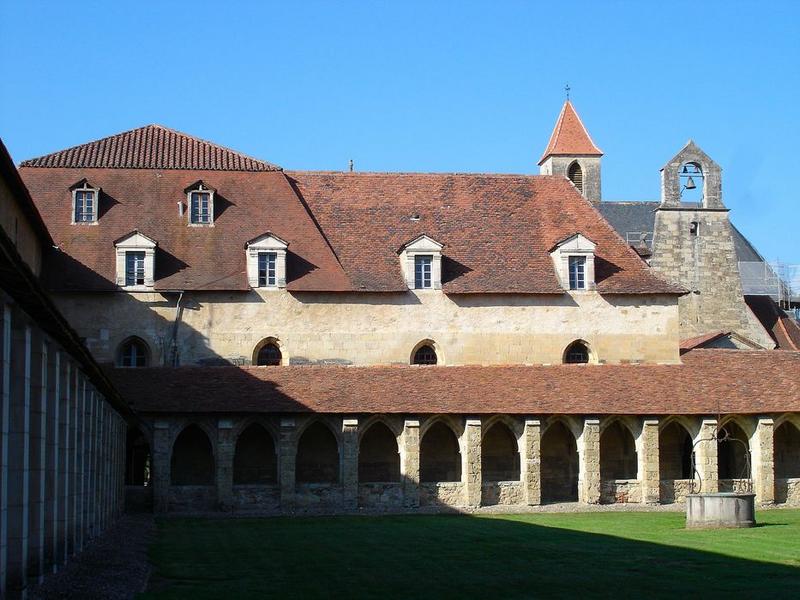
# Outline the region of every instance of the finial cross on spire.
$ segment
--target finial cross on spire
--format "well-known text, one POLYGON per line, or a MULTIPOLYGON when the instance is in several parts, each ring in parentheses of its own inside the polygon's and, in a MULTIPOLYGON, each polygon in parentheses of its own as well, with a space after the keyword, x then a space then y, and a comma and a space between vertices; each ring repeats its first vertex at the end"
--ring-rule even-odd
POLYGON ((566 99, 569 100, 570 98, 570 93, 571 89, 568 83, 567 82, 564 89, 566 93, 566 99))

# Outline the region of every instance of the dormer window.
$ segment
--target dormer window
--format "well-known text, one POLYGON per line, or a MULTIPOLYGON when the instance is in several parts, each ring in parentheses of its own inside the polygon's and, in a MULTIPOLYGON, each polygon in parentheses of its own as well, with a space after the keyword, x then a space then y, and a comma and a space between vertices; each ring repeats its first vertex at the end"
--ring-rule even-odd
POLYGON ((99 189, 92 187, 85 178, 71 188, 73 199, 73 207, 72 220, 73 224, 92 223, 97 223, 98 209, 99 189))
POLYGON ((187 194, 187 202, 189 209, 189 225, 213 225, 214 209, 214 190, 206 185, 200 180, 185 190, 187 194))
POLYGON ((401 268, 407 284, 410 289, 441 289, 441 262, 443 245, 426 235, 421 235, 405 245, 400 249, 401 263, 401 268))
POLYGON ((286 287, 286 258, 288 243, 269 232, 250 241, 246 245, 246 254, 248 281, 251 288, 277 289, 286 287))
POLYGON ((116 253, 116 281, 119 286, 129 290, 148 290, 154 286, 155 252, 158 243, 135 230, 114 242, 116 253))
POLYGON ((595 288, 595 271, 594 267, 595 243, 578 232, 558 243, 550 252, 560 283, 564 289, 579 291, 586 290, 591 290, 595 288))

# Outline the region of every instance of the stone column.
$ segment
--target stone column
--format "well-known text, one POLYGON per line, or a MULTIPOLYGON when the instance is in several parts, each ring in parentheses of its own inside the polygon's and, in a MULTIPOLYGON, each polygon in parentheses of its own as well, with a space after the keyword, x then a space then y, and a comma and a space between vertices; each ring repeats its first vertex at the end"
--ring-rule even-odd
POLYGON ((52 565, 51 571, 55 572, 57 563, 56 557, 57 549, 57 543, 58 487, 59 483, 58 466, 59 424, 59 398, 58 377, 60 358, 60 352, 53 347, 48 354, 47 391, 48 399, 46 457, 46 490, 45 531, 46 535, 45 546, 45 564, 52 565))
POLYGON ((166 513, 169 509, 169 491, 171 474, 170 469, 171 449, 170 430, 169 421, 160 419, 155 421, 153 433, 153 444, 151 450, 153 465, 152 479, 153 483, 153 491, 154 513, 166 513))
POLYGON ((7 521, 3 524, 8 536, 7 542, 6 589, 9 597, 20 597, 24 595, 27 584, 29 535, 29 505, 31 389, 31 329, 24 321, 19 311, 15 311, 12 326, 10 384, 9 430, 7 451, 8 459, 7 495, 8 500, 7 521))
POLYGON ((70 415, 70 446, 71 450, 70 459, 70 514, 69 519, 70 527, 69 532, 70 548, 70 555, 74 555, 78 550, 78 519, 79 485, 79 412, 79 388, 78 383, 81 375, 76 364, 73 364, 72 375, 70 382, 71 394, 70 415))
POLYGON ((537 419, 526 419, 521 447, 523 489, 525 502, 528 505, 541 505, 541 421, 537 419))
POLYGON ((217 424, 216 469, 217 501, 219 510, 228 511, 232 509, 233 499, 232 489, 233 485, 233 464, 236 441, 234 437, 232 418, 219 418, 217 424))
POLYGON ((67 355, 63 354, 59 378, 60 402, 59 401, 60 422, 59 471, 60 475, 58 525, 59 547, 59 562, 65 565, 69 555, 68 539, 69 535, 69 518, 70 470, 70 388, 69 384, 71 371, 71 366, 67 355))
POLYGON ((465 490, 465 505, 473 507, 480 507, 482 492, 481 449, 481 419, 466 419, 464 433, 464 453, 462 470, 463 474, 462 478, 465 490))
POLYGON ((599 504, 601 491, 600 466, 600 442, 599 419, 593 418, 585 418, 584 426, 579 443, 579 501, 588 504, 599 504))
POLYGON ((6 587, 6 573, 8 557, 8 538, 7 534, 8 512, 8 489, 9 463, 8 459, 9 443, 10 385, 10 366, 11 330, 11 306, 3 302, 2 309, 2 340, 0 344, 0 355, 2 374, 0 380, 2 387, 2 412, 0 416, 0 596, 5 595, 6 587))
POLYGON ((401 474, 403 481, 403 501, 405 508, 418 507, 420 502, 420 443, 419 420, 413 419, 406 419, 402 436, 401 467, 401 474))
POLYGON ((717 419, 703 419, 698 435, 695 441, 695 467, 700 480, 699 492, 706 493, 718 493, 718 450, 716 437, 717 425, 717 419))
POLYGON ((282 418, 280 422, 279 457, 280 497, 281 510, 285 512, 293 512, 295 504, 295 483, 296 445, 295 434, 296 424, 294 418, 282 418))
POLYGON ((78 501, 77 506, 77 536, 76 543, 77 551, 81 551, 83 547, 87 520, 86 522, 87 487, 86 482, 87 442, 86 427, 87 423, 86 416, 86 379, 84 373, 79 373, 78 377, 76 401, 77 413, 76 427, 77 431, 77 446, 78 451, 77 466, 77 479, 76 489, 78 501))
POLYGON ((47 416, 48 403, 47 390, 47 346, 41 334, 37 332, 33 338, 31 373, 31 435, 30 458, 30 533, 29 556, 29 577, 33 582, 40 583, 44 576, 45 530, 45 501, 47 416))
POLYGON ((358 505, 358 456, 359 450, 358 427, 358 419, 354 418, 350 418, 342 420, 342 473, 343 505, 345 509, 357 509, 358 505))
POLYGON ((641 488, 641 502, 647 504, 658 504, 660 500, 659 440, 659 419, 643 419, 638 455, 638 470, 641 488))
POLYGON ((763 505, 773 504, 775 500, 774 493, 775 488, 774 455, 773 451, 774 439, 774 420, 769 417, 759 417, 753 437, 750 441, 752 461, 752 478, 757 501, 763 505))
POLYGON ((86 432, 88 451, 88 477, 87 506, 87 535, 92 539, 96 533, 96 503, 97 491, 96 468, 97 453, 96 442, 96 431, 97 433, 96 421, 97 405, 98 401, 95 395, 91 394, 89 400, 87 410, 87 425, 86 432))

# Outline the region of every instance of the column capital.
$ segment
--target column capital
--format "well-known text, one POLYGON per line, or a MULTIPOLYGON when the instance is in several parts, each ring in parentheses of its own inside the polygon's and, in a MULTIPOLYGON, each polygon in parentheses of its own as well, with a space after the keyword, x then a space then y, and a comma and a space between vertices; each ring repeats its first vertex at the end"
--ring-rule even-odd
POLYGON ((155 421, 154 426, 155 429, 169 429, 170 425, 169 421, 167 420, 159 419, 155 421))
POLYGON ((465 424, 468 427, 480 427, 482 423, 480 419, 466 419, 465 424))
POLYGON ((404 427, 407 428, 419 428, 420 426, 420 421, 417 419, 406 419, 404 422, 404 427))
POLYGON ((343 428, 351 427, 350 428, 358 427, 360 421, 356 418, 348 418, 342 420, 342 424, 343 428))
POLYGON ((222 418, 218 420, 218 428, 221 429, 232 429, 233 427, 233 421, 234 420, 225 418, 225 419, 222 418))
POLYGON ((757 418, 757 421, 758 425, 773 426, 774 426, 774 418, 770 416, 761 416, 757 418))
POLYGON ((654 418, 650 418, 648 419, 643 419, 643 423, 642 421, 643 426, 658 426, 660 422, 659 419, 654 418))
POLYGON ((586 417, 588 418, 584 418, 584 425, 595 425, 599 426, 600 423, 600 419, 595 417, 590 417, 592 418, 586 417))
POLYGON ((282 418, 280 421, 280 427, 283 428, 294 428, 296 424, 294 418, 282 418))

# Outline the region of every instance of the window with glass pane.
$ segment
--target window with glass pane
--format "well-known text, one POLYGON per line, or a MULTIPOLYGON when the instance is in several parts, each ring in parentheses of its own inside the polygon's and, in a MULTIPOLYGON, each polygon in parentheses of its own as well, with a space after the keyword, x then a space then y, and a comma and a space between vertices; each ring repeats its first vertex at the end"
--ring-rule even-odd
POLYGON ((211 200, 209 192, 192 192, 191 197, 191 223, 196 224, 207 224, 211 223, 211 211, 210 213, 211 200))
POLYGON ((79 190, 75 192, 75 222, 93 222, 94 220, 95 191, 79 190))
POLYGON ((120 366, 125 367, 147 367, 147 351, 144 343, 136 339, 132 339, 125 342, 120 353, 120 366))
POLYGON ((569 259, 569 281, 570 289, 574 290, 581 289, 585 289, 585 270, 586 258, 582 256, 571 256, 569 259))
POLYGON ((428 255, 421 256, 415 256, 415 288, 419 289, 432 288, 432 256, 428 255))
POLYGON ((437 356, 435 351, 431 346, 426 344, 417 349, 412 359, 412 364, 419 365, 433 365, 437 364, 437 356))
POLYGON ((132 251, 125 254, 126 261, 125 282, 126 286, 145 285, 145 253, 140 251, 132 251))
POLYGON ((277 253, 271 252, 262 252, 258 254, 258 285, 261 287, 276 285, 276 265, 277 253))

